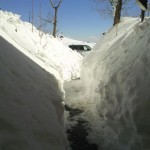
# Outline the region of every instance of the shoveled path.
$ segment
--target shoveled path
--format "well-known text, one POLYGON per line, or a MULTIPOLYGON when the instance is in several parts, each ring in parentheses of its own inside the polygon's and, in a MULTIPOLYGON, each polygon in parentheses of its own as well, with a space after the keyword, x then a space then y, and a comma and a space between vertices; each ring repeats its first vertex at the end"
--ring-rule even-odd
POLYGON ((69 98, 70 100, 74 98, 80 97, 80 94, 82 94, 82 89, 80 85, 81 80, 73 80, 64 84, 65 93, 66 93, 67 104, 65 106, 66 111, 70 112, 69 113, 69 117, 68 120, 74 122, 72 121, 76 121, 77 123, 76 125, 72 127, 67 129, 68 141, 70 142, 70 146, 72 149, 73 150, 98 150, 98 149, 97 145, 89 143, 87 139, 88 133, 89 129, 90 130, 88 126, 88 122, 85 120, 81 119, 80 115, 82 114, 84 110, 80 108, 72 108, 69 104, 69 98))

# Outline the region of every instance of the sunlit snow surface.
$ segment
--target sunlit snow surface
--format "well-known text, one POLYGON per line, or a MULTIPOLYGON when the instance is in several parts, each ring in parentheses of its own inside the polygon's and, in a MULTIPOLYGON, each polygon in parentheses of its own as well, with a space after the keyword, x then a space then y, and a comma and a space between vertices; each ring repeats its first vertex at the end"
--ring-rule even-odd
POLYGON ((74 51, 73 51, 63 44, 59 39, 55 38, 54 39, 51 35, 40 32, 33 26, 33 33, 32 30, 32 26, 30 23, 21 21, 19 15, 13 14, 9 12, 6 12, 0 11, 0 35, 1 35, 21 51, 30 57, 34 57, 34 61, 38 62, 44 68, 57 76, 59 76, 63 80, 68 80, 81 77, 80 76, 80 66, 83 57, 78 53, 74 51))
POLYGON ((126 18, 116 27, 114 27, 108 31, 100 41, 96 45, 91 53, 85 57, 83 64, 82 73, 81 77, 83 82, 84 88, 86 89, 85 93, 85 97, 82 102, 86 110, 85 112, 85 116, 92 126, 92 130, 89 136, 90 139, 99 145, 99 150, 150 150, 150 19, 146 19, 142 24, 139 19, 126 18))

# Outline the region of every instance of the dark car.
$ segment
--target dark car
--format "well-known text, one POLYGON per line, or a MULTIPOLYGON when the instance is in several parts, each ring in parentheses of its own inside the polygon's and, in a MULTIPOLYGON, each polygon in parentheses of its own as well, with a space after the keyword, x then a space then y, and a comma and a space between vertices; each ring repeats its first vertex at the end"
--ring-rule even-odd
POLYGON ((83 51, 90 51, 91 49, 92 48, 87 45, 69 45, 69 46, 72 50, 83 51))
POLYGON ((91 47, 87 45, 69 45, 69 49, 70 48, 73 50, 75 50, 81 54, 84 55, 84 52, 87 52, 91 50, 91 47))

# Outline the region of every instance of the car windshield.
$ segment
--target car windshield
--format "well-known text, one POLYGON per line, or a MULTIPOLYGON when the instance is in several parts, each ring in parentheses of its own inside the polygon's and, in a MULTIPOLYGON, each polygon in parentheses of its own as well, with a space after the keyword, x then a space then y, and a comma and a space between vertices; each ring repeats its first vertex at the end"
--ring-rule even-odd
POLYGON ((84 50, 87 51, 92 49, 88 46, 86 45, 85 45, 84 46, 84 50))
POLYGON ((83 51, 90 51, 92 49, 87 45, 69 45, 70 48, 74 50, 83 51))

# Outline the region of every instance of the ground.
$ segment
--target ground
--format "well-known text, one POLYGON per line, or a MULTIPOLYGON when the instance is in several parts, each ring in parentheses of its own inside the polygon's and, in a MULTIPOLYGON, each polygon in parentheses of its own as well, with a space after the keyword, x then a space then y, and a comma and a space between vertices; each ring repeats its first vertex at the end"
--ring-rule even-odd
POLYGON ((69 122, 76 122, 73 126, 71 125, 67 125, 67 133, 69 142, 72 149, 73 150, 96 150, 98 149, 97 145, 89 142, 87 138, 88 134, 88 133, 90 130, 89 124, 87 120, 85 120, 81 117, 80 117, 84 111, 84 108, 78 106, 79 101, 81 101, 78 99, 82 99, 82 96, 84 91, 81 85, 81 80, 79 79, 77 80, 73 80, 64 84, 64 87, 66 95, 66 101, 65 108, 67 113, 69 114, 67 118, 65 117, 69 122), (77 103, 74 102, 77 101, 77 103))

